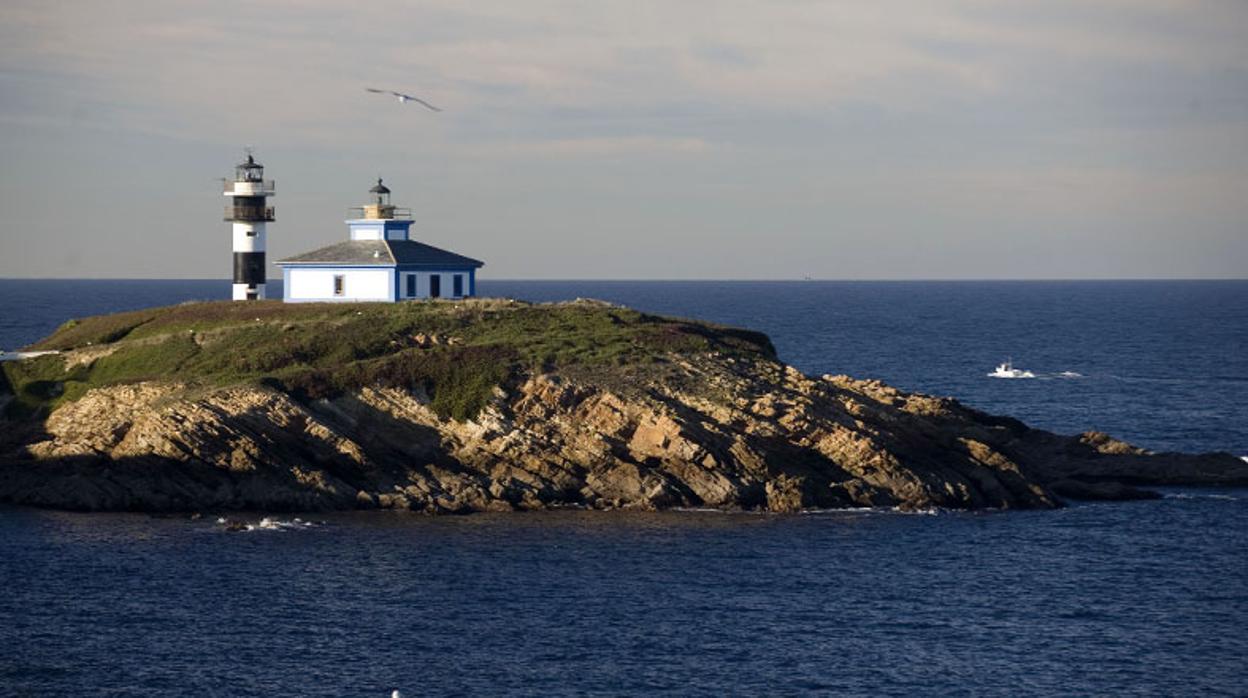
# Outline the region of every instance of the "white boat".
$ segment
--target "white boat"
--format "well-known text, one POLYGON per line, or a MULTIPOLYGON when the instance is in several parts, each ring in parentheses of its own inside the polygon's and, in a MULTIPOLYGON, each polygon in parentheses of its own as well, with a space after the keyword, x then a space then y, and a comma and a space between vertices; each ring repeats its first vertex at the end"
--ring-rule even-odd
POLYGON ((987 375, 987 377, 1016 379, 1019 378, 1035 378, 1035 374, 1029 371, 1014 368, 1011 359, 1007 358, 1005 362, 997 366, 995 370, 987 375))

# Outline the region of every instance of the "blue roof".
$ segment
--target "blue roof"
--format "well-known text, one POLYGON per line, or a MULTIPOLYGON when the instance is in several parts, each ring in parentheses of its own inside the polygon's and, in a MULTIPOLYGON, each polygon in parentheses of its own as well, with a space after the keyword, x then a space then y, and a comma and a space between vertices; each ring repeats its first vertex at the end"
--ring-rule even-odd
POLYGON ((412 240, 387 240, 386 242, 393 257, 399 266, 417 266, 431 268, 452 268, 457 267, 478 268, 484 266, 484 262, 412 240))

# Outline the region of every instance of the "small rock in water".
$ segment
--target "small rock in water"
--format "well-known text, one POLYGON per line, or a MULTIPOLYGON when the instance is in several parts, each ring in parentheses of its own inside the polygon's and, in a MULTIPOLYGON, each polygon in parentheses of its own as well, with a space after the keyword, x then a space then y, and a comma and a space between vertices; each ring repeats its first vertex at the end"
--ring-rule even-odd
POLYGON ((224 522, 225 531, 230 532, 240 532, 249 530, 250 528, 244 521, 233 519, 226 519, 224 522))

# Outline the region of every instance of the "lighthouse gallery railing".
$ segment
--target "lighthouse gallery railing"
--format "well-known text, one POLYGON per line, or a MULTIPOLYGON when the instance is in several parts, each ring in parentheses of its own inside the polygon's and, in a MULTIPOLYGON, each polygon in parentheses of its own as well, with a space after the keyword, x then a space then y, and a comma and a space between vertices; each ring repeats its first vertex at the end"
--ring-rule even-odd
POLYGON ((266 206, 227 205, 224 209, 224 221, 251 222, 270 222, 275 220, 275 207, 266 206))
MULTIPOLYGON (((382 213, 386 214, 378 220, 385 220, 389 219, 398 220, 410 220, 412 216, 411 208, 399 207, 388 207, 382 213)), ((351 207, 347 209, 347 219, 365 219, 369 218, 369 214, 374 207, 351 207)))

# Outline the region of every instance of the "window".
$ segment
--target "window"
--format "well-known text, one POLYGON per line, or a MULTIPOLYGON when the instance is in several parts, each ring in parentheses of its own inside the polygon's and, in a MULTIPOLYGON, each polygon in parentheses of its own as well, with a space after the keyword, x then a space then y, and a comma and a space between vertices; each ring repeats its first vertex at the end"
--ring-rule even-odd
POLYGON ((406 277, 406 295, 409 297, 415 297, 417 294, 417 274, 408 274, 406 277))
POLYGON ((463 297, 463 274, 457 274, 453 276, 453 297, 463 297))
POLYGON ((340 274, 335 274, 333 277, 333 296, 343 296, 345 293, 345 276, 340 274))
POLYGON ((246 236, 249 237, 256 237, 257 233, 254 229, 250 229, 246 231, 246 236))
POLYGON ((432 274, 430 277, 430 285, 429 296, 432 298, 437 298, 441 296, 441 274, 432 274))

